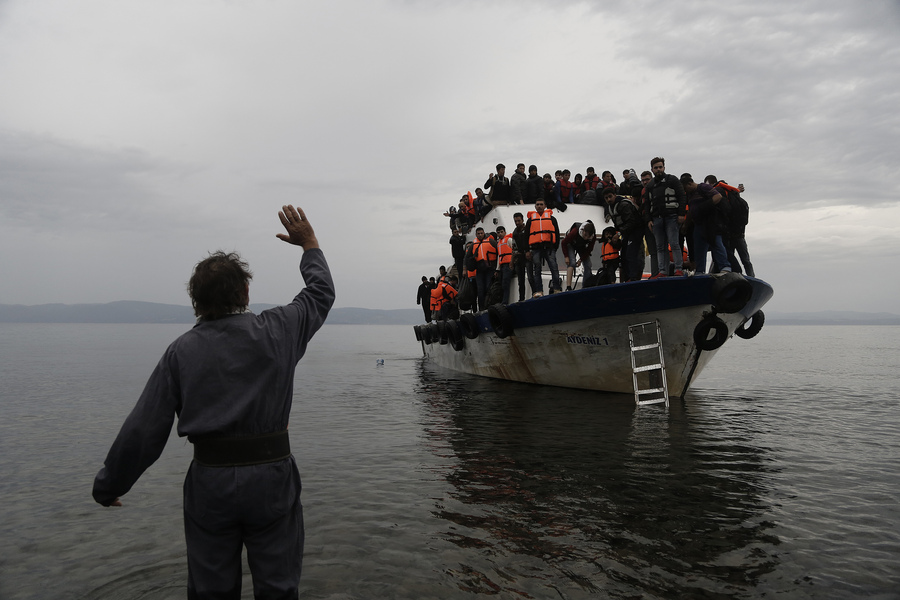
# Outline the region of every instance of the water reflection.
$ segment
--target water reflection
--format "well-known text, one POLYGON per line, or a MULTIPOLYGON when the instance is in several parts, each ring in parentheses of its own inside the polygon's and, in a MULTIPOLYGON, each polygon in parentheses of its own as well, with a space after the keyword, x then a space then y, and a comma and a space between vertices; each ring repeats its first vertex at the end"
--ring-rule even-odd
POLYGON ((703 598, 749 594, 762 576, 776 568, 778 539, 766 532, 773 526, 762 518, 768 507, 769 451, 754 443, 752 424, 741 415, 711 415, 676 402, 667 410, 659 405, 637 409, 629 396, 613 395, 598 400, 593 392, 524 385, 478 378, 463 378, 421 363, 417 391, 429 410, 427 437, 432 451, 446 459, 449 494, 436 504, 433 515, 446 523, 441 535, 465 551, 458 566, 447 571, 461 590, 476 593, 506 592, 543 598, 552 590, 568 597, 588 597, 599 592, 617 597, 641 594, 703 598))

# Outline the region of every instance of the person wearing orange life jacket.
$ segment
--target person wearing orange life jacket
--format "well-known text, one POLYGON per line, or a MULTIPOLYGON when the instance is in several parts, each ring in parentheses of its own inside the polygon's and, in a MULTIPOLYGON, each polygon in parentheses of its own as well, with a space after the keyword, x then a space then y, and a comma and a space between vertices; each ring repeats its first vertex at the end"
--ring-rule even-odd
POLYGON ((502 290, 502 304, 508 304, 509 298, 509 287, 514 273, 513 268, 513 254, 512 233, 507 234, 504 226, 501 225, 497 227, 499 266, 500 279, 502 290))
POLYGON ((454 302, 457 295, 457 289, 452 285, 456 280, 455 276, 441 280, 431 292, 431 304, 434 320, 446 320, 449 314, 454 307, 454 302))
POLYGON ((552 211, 546 208, 545 200, 537 200, 535 204, 535 210, 529 212, 525 228, 529 235, 528 240, 529 250, 526 254, 526 259, 531 260, 534 266, 534 276, 533 297, 539 297, 543 295, 543 283, 541 275, 542 262, 546 261, 551 271, 550 294, 561 290, 556 253, 560 243, 559 228, 556 218, 552 215, 552 211))
POLYGON ((565 204, 574 203, 577 187, 574 183, 569 181, 571 173, 568 169, 561 171, 554 187, 554 193, 555 207, 564 212, 566 208, 565 204))
POLYGON ((602 276, 597 280, 597 285, 616 283, 616 273, 620 264, 620 250, 622 246, 622 242, 620 234, 616 231, 614 227, 608 227, 603 230, 602 259, 603 268, 598 273, 602 276))
POLYGON ((483 227, 477 227, 476 232, 476 237, 472 245, 472 254, 474 258, 476 267, 476 281, 478 304, 478 309, 483 310, 487 309, 486 302, 487 296, 495 270, 497 255, 497 246, 494 237, 486 236, 483 227))

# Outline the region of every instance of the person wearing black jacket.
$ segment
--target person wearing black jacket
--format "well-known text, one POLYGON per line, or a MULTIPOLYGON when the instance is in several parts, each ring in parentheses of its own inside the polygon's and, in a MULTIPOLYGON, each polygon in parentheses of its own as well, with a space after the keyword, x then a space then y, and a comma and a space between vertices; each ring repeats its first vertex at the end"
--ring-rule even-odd
POLYGON ((538 168, 534 165, 529 166, 529 174, 526 181, 525 196, 525 203, 530 204, 534 204, 537 199, 544 197, 544 185, 543 180, 538 174, 538 168))
POLYGON ((426 276, 422 276, 422 282, 418 288, 417 293, 417 304, 422 305, 426 323, 430 323, 432 321, 430 304, 432 286, 430 285, 426 276))
POLYGON ((732 271, 723 240, 723 236, 727 229, 727 216, 724 209, 724 204, 722 195, 707 183, 696 184, 690 174, 684 173, 680 180, 685 190, 689 207, 688 222, 693 223, 694 243, 694 254, 695 272, 700 275, 706 271, 706 255, 709 250, 712 254, 714 262, 717 269, 722 272, 732 271))
POLYGON ((641 215, 637 207, 630 199, 616 194, 615 189, 608 188, 604 190, 604 200, 609 208, 612 221, 617 231, 621 234, 622 243, 621 282, 638 281, 642 279, 644 264, 643 245, 642 241, 643 231, 643 223, 641 215))
POLYGON ((525 226, 524 216, 518 212, 513 215, 515 228, 512 232, 513 250, 513 265, 518 283, 519 303, 525 300, 525 287, 526 275, 530 288, 534 289, 534 269, 532 261, 525 259, 526 253, 529 250, 528 241, 529 234, 525 226))
POLYGON ((651 160, 651 167, 654 177, 646 187, 649 214, 644 215, 645 220, 654 233, 657 250, 658 270, 652 277, 667 277, 669 262, 669 247, 671 247, 675 270, 674 276, 683 276, 683 261, 679 231, 686 215, 686 202, 684 189, 678 177, 665 173, 665 160, 659 156, 651 160))
POLYGON ((493 173, 489 174, 488 178, 483 187, 486 190, 490 189, 489 201, 494 206, 510 204, 511 198, 511 191, 509 178, 505 177, 505 166, 501 163, 496 166, 496 174, 493 173))
POLYGON ((455 229, 449 241, 451 247, 451 251, 458 277, 460 278, 464 277, 465 242, 466 242, 465 238, 458 229, 455 229))

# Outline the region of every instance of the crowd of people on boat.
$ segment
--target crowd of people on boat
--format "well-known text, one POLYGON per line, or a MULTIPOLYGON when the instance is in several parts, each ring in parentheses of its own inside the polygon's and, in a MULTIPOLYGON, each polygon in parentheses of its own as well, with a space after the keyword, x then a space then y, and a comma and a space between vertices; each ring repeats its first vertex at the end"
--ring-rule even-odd
POLYGON ((571 178, 568 168, 539 176, 537 167, 519 163, 511 177, 506 177, 504 164, 498 164, 481 188, 462 196, 457 205, 444 213, 453 232, 450 241, 453 263, 449 270, 443 265, 437 278, 423 276, 416 297, 427 320, 458 318, 459 310, 485 310, 490 304, 508 303, 513 275, 518 281, 518 301, 525 300, 526 280, 535 298, 543 295, 542 271, 545 265, 550 271, 549 294, 563 291, 556 252, 561 247, 566 269, 566 291, 573 290, 573 277, 578 266, 583 268, 583 287, 643 280, 647 254, 650 258, 649 279, 706 273, 707 253, 712 253, 711 273, 732 271, 755 276, 744 236, 750 210, 742 195, 744 185, 734 187, 710 174, 698 183, 689 172, 678 176, 665 172, 665 159, 657 156, 650 161, 651 169, 638 175, 634 169, 623 169, 620 183, 609 170, 597 176, 592 166, 571 178), (561 231, 558 220, 572 203, 602 206, 605 225, 601 231, 593 221, 574 222, 561 231), (485 217, 495 206, 522 205, 522 211, 514 214, 514 228, 510 232, 502 224, 491 231, 485 228, 485 217), (475 238, 469 242, 465 238, 474 228, 475 238))

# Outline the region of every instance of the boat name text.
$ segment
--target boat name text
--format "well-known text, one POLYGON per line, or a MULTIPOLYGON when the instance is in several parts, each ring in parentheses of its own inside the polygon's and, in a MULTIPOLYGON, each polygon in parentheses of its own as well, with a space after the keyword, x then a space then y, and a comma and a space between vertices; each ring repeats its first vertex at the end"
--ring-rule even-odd
POLYGON ((610 346, 607 337, 590 336, 578 334, 567 334, 566 339, 567 343, 577 345, 610 346))

